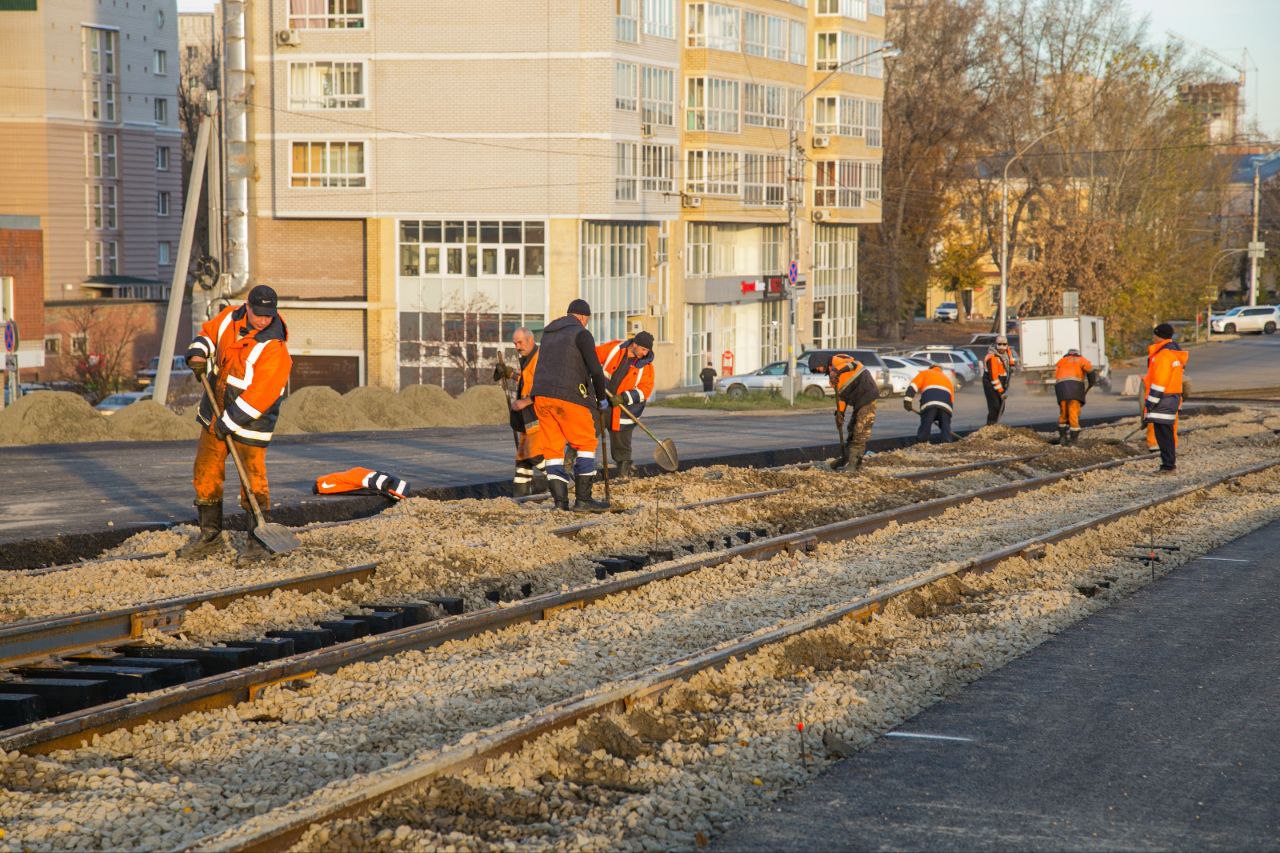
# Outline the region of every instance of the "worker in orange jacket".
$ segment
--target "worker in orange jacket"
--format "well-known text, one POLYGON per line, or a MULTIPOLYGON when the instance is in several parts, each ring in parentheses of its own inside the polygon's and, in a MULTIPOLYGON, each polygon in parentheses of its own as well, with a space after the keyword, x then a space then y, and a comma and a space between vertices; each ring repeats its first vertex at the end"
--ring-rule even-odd
MULTIPOLYGON (((223 496, 227 453, 226 436, 230 436, 245 467, 251 490, 265 515, 271 505, 264 457, 274 429, 293 363, 287 348, 287 328, 277 309, 277 295, 271 287, 260 285, 253 288, 244 304, 227 308, 205 323, 185 354, 187 363, 197 376, 207 373, 222 414, 219 418, 208 395, 202 397, 197 418, 202 427, 195 459, 193 479, 200 530, 197 539, 183 549, 183 556, 195 558, 211 555, 222 548, 223 496)), ((266 550, 250 536, 248 557, 266 556, 266 550)), ((250 508, 245 483, 241 483, 240 504, 248 512, 250 508)))
POLYGON ((917 442, 928 442, 934 422, 939 426, 941 442, 951 442, 957 440, 950 427, 954 408, 954 383, 939 364, 935 364, 916 375, 906 390, 903 407, 910 412, 913 408, 913 402, 920 416, 920 424, 917 434, 917 442))
POLYGON ((1153 426, 1161 458, 1160 473, 1176 472, 1176 428, 1182 401, 1184 371, 1187 361, 1187 354, 1173 339, 1173 327, 1167 323, 1162 323, 1153 330, 1153 349, 1148 358, 1148 370, 1143 382, 1146 393, 1144 400, 1144 422, 1153 426))
POLYGON ((538 360, 538 347, 531 330, 522 326, 513 331, 512 342, 519 357, 519 370, 500 362, 494 372, 494 379, 502 381, 509 394, 509 420, 515 444, 515 473, 513 479, 513 497, 521 497, 546 491, 544 463, 538 436, 539 426, 534 410, 531 391, 538 360), (511 388, 512 380, 516 384, 511 388))
MULTIPOLYGON (((622 405, 638 418, 654 391, 653 347, 654 341, 652 334, 642 330, 629 339, 610 341, 596 346, 596 352, 608 381, 609 390, 618 396, 622 405)), ((634 473, 632 450, 632 438, 636 425, 634 420, 617 407, 612 407, 608 421, 610 453, 617 464, 619 479, 626 479, 634 473)))
POLYGON ((988 409, 986 424, 990 425, 998 422, 1004 410, 1008 393, 1012 365, 1008 338, 1004 335, 999 335, 996 339, 994 346, 990 347, 984 359, 983 387, 988 409))
POLYGON ((841 454, 832 467, 837 471, 851 465, 854 471, 861 467, 875 419, 879 390, 877 382, 863 364, 851 355, 837 354, 820 361, 816 355, 809 365, 812 371, 827 374, 831 386, 836 392, 835 422, 842 434, 848 410, 852 409, 853 415, 849 431, 842 446, 841 454))
MULTIPOLYGON (((1146 444, 1149 452, 1154 453, 1159 452, 1159 445, 1157 440, 1154 421, 1148 421, 1144 418, 1146 425, 1146 444)), ((1165 343, 1164 339, 1156 338, 1154 342, 1148 345, 1147 356, 1147 367, 1150 371, 1152 359, 1156 352, 1163 348, 1165 343)), ((1146 376, 1144 375, 1141 389, 1142 401, 1141 410, 1145 411, 1146 403, 1146 398, 1150 393, 1146 376)), ((1177 419, 1175 418, 1173 429, 1173 442, 1176 449, 1178 443, 1177 419)))
POLYGON ((1077 442, 1081 429, 1079 419, 1081 409, 1085 403, 1087 392, 1097 383, 1097 373, 1091 362, 1076 349, 1071 349, 1056 363, 1055 374, 1055 392, 1060 408, 1058 427, 1060 443, 1068 446, 1077 442))

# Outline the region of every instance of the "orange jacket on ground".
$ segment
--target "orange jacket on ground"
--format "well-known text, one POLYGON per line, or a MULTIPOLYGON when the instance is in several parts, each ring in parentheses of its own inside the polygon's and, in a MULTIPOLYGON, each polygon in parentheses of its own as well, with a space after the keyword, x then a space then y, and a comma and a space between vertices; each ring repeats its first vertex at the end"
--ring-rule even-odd
MULTIPOLYGON (((641 414, 654 389, 653 350, 640 359, 629 359, 626 354, 627 348, 633 341, 629 339, 624 341, 610 341, 596 346, 596 352, 608 381, 609 388, 621 398, 624 405, 637 417, 641 414), (622 370, 624 360, 628 365, 622 370)), ((616 432, 621 426, 635 424, 632 419, 622 414, 621 410, 614 408, 611 413, 611 429, 616 432)))
POLYGON ((922 412, 929 408, 942 408, 949 412, 953 411, 954 399, 954 384, 939 365, 936 364, 918 373, 906 390, 907 400, 918 400, 915 407, 918 412, 922 412))
POLYGON ((241 443, 265 447, 271 440, 283 396, 290 376, 292 361, 287 349, 287 329, 281 316, 277 315, 265 329, 256 332, 247 322, 247 307, 242 305, 227 308, 206 322, 186 353, 186 358, 201 357, 208 359, 209 381, 221 398, 223 415, 215 430, 213 426, 214 412, 210 400, 202 398, 197 421, 218 434, 231 433, 241 443))
POLYGON ((397 500, 407 497, 409 489, 408 482, 390 474, 363 467, 356 467, 344 471, 327 474, 317 478, 314 487, 315 494, 349 494, 353 493, 380 494, 397 500))
POLYGON ((996 392, 1002 394, 1006 393, 1009 373, 1002 358, 996 352, 989 352, 984 359, 984 378, 993 388, 996 392))
POLYGON ((1145 416, 1148 421, 1175 422, 1180 408, 1183 391, 1183 374, 1188 355, 1174 341, 1170 340, 1153 345, 1149 353, 1148 368, 1144 381, 1147 393, 1144 400, 1145 416))
POLYGON ((1081 355, 1067 354, 1057 362, 1055 370, 1055 391, 1058 402, 1071 401, 1084 403, 1088 389, 1096 382, 1096 372, 1091 362, 1081 355))
POLYGON ((851 356, 838 354, 832 356, 827 369, 830 384, 835 389, 837 411, 843 413, 851 405, 858 409, 879 399, 879 386, 864 365, 851 356))

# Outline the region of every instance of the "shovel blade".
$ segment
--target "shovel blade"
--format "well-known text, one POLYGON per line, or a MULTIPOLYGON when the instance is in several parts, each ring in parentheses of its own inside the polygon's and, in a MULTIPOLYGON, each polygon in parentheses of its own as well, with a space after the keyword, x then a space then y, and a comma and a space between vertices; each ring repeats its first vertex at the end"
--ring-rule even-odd
POLYGON ((657 465, 665 471, 674 472, 678 470, 679 466, 679 461, 676 446, 672 440, 669 439, 659 442, 655 448, 654 455, 654 459, 657 465))
POLYGON ((275 555, 284 554, 292 551, 299 547, 301 543, 295 533, 283 525, 274 523, 267 523, 256 526, 252 531, 252 535, 262 546, 275 555))

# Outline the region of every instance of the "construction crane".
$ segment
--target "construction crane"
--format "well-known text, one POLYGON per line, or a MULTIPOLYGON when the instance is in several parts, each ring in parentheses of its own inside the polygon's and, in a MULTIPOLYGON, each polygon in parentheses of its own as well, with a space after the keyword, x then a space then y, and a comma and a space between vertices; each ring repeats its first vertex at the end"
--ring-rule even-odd
POLYGON ((1240 108, 1242 115, 1245 111, 1244 107, 1247 102, 1247 81, 1249 72, 1258 73, 1258 67, 1254 64, 1247 47, 1241 49, 1241 55, 1239 61, 1233 60, 1217 52, 1198 42, 1172 30, 1166 30, 1167 35, 1195 49, 1225 66, 1237 72, 1240 95, 1240 108))

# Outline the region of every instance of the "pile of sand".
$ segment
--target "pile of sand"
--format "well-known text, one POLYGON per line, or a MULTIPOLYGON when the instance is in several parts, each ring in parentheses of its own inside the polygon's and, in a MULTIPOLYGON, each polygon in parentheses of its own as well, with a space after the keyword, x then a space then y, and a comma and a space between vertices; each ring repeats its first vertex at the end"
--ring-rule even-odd
POLYGON ((355 388, 343 396, 343 400, 378 426, 387 429, 397 429, 414 428, 422 425, 416 412, 408 406, 392 391, 376 386, 365 386, 355 388))
POLYGON ((506 395, 501 388, 495 385, 478 385, 468 388, 455 402, 462 418, 467 425, 496 425, 509 423, 509 409, 506 395))
POLYGON ((107 420, 112 439, 120 440, 140 440, 151 441, 190 440, 198 437, 200 428, 194 419, 194 413, 189 417, 177 414, 153 401, 148 399, 138 401, 118 411, 107 420))
POLYGON ((440 386, 430 385, 413 385, 401 390, 398 396, 403 404, 415 413, 418 419, 418 426, 426 427, 439 426, 460 426, 468 424, 461 416, 457 403, 451 395, 440 386))
POLYGON ((282 404, 276 430, 277 434, 344 432, 379 429, 377 425, 335 390, 326 386, 312 386, 297 390, 286 398, 282 404))
POLYGON ((112 438, 106 418, 78 395, 68 392, 43 391, 22 396, 15 404, 0 411, 0 445, 46 444, 101 441, 112 438))

